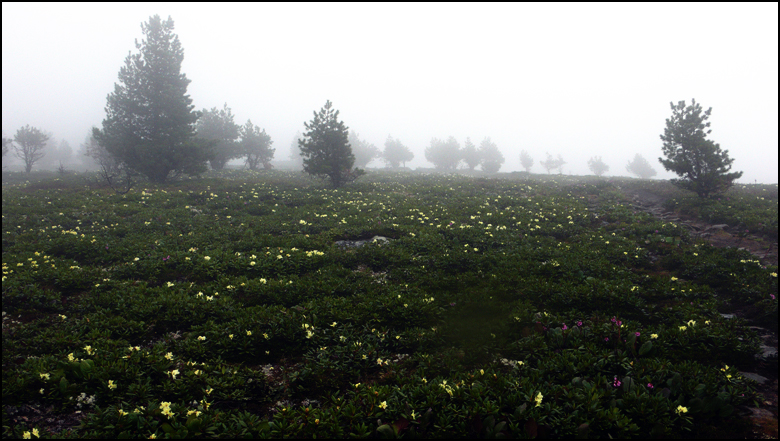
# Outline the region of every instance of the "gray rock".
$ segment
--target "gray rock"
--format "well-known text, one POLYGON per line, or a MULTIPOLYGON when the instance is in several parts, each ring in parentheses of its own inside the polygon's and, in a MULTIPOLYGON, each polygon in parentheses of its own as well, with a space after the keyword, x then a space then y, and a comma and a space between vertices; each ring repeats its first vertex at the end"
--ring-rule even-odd
POLYGON ((750 379, 760 384, 762 384, 769 380, 767 378, 755 373, 743 372, 740 371, 739 374, 746 378, 750 379))
POLYGON ((365 240, 344 240, 336 241, 335 244, 343 248, 357 248, 362 246, 367 243, 378 242, 381 244, 389 243, 390 239, 386 237, 376 235, 369 239, 365 240))

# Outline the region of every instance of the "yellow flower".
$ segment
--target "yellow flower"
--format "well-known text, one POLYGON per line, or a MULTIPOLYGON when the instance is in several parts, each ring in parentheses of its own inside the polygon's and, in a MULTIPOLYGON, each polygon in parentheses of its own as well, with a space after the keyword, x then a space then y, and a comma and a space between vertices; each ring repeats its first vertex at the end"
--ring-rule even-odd
POLYGON ((127 412, 126 412, 121 409, 118 410, 120 416, 128 415, 127 414, 127 412))
POLYGON ((166 359, 171 360, 173 359, 173 355, 172 352, 168 352, 165 356, 166 359))
POLYGON ((250 336, 252 335, 252 332, 249 330, 247 330, 246 333, 249 337, 250 336))
POLYGON ((658 338, 658 334, 651 334, 651 339, 656 339, 658 338))
POLYGON ((678 280, 679 279, 675 277, 671 277, 671 281, 673 282, 678 280))
POLYGON ((116 385, 113 381, 114 380, 108 380, 108 387, 113 390, 114 388, 115 390, 117 386, 116 385))
POLYGON ((29 431, 25 431, 24 433, 23 431, 23 439, 31 439, 31 433, 29 431))
POLYGON ((678 328, 682 331, 684 331, 688 328, 685 326, 681 326, 678 328))
POLYGON ((535 399, 536 403, 537 403, 535 407, 539 407, 541 404, 543 397, 542 393, 540 392, 539 391, 535 399))
POLYGON ((37 428, 33 428, 32 432, 33 436, 35 436, 36 438, 40 438, 39 433, 37 428))
POLYGON ((209 261, 211 258, 208 256, 204 256, 204 260, 209 261))
POLYGON ((379 407, 383 408, 381 409, 386 409, 387 407, 386 401, 384 401, 380 403, 379 407))
POLYGON ((200 341, 203 341, 207 338, 204 336, 199 336, 197 339, 200 341))
POLYGON ((676 411, 678 414, 687 413, 688 411, 688 409, 687 408, 680 405, 679 405, 676 410, 676 411))
POLYGON ((41 380, 42 379, 48 380, 50 377, 51 376, 47 373, 41 373, 40 376, 41 380))
POLYGON ((694 320, 690 320, 686 323, 690 326, 696 325, 695 324, 696 322, 694 320))

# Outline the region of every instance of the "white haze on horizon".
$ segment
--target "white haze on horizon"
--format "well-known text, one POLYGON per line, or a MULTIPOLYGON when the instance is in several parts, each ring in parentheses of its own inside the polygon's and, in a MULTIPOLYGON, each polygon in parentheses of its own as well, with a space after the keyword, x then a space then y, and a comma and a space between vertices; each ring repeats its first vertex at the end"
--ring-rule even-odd
POLYGON ((500 172, 520 170, 519 151, 528 149, 535 161, 533 173, 545 173, 539 164, 547 152, 565 159, 564 174, 589 174, 587 159, 600 155, 610 168, 606 175, 629 175, 624 165, 640 152, 664 179, 675 177, 658 163, 665 120, 671 116, 670 102, 697 100, 705 108, 713 107, 710 137, 735 159, 733 170, 745 171, 741 183, 776 183, 778 179, 778 3, 742 4, 277 4, 135 4, 73 4, 3 3, 2 81, 3 135, 11 138, 26 123, 55 135, 77 149, 93 125, 101 125, 106 99, 129 52, 136 53, 134 41, 143 39, 140 24, 156 14, 173 18, 185 55, 182 70, 192 82, 187 90, 197 109, 230 106, 239 125, 250 119, 272 135, 277 160, 288 160, 291 139, 329 99, 340 112, 340 118, 363 138, 382 149, 388 134, 403 141, 416 155, 410 167, 433 167, 423 156, 431 138, 455 137, 462 146, 467 136, 477 147, 484 137, 491 137, 507 159, 500 172))

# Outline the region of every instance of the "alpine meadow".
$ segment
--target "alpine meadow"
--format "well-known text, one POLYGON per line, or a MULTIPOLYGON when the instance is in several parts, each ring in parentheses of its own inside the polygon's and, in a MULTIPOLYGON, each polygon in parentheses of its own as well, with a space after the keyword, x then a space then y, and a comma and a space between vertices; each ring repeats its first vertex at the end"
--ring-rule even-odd
MULTIPOLYGON (((254 4, 224 5, 154 5, 167 14, 144 16, 134 46, 121 26, 149 5, 95 5, 127 12, 90 16, 89 42, 63 46, 49 38, 61 29, 50 26, 40 39, 76 60, 81 44, 92 44, 89 70, 111 70, 112 82, 101 81, 98 105, 86 86, 57 86, 80 94, 65 112, 43 103, 35 117, 8 98, 22 83, 14 75, 29 65, 10 56, 14 45, 4 43, 2 214, 2 351, 3 439, 233 438, 777 438, 778 186, 770 175, 776 159, 776 110, 755 118, 749 99, 776 103, 776 80, 761 93, 720 80, 723 70, 740 82, 743 69, 763 79, 756 56, 708 58, 709 45, 685 57, 705 62, 718 83, 714 93, 706 75, 691 81, 674 45, 692 47, 687 33, 645 41, 635 35, 657 16, 642 5, 598 5, 557 7, 476 3, 440 5, 328 4, 254 4), (56 124, 89 113, 78 107, 88 100, 98 116, 76 128, 81 145, 72 147, 56 124), (568 29, 567 25, 604 12, 611 21, 602 36, 603 20, 568 29), (118 35, 125 39, 120 49, 108 44, 118 35), (743 101, 725 98, 734 89, 743 101), (459 30, 443 32, 439 21, 459 30)), ((744 6, 712 5, 690 27, 710 39, 708 23, 740 23, 744 6)), ((49 56, 46 67, 26 75, 43 89, 47 72, 67 78, 72 65, 49 56)), ((27 6, 3 4, 4 29, 15 12, 27 6)), ((711 44, 724 54, 732 50, 713 33, 711 44)), ((776 45, 765 51, 776 78, 776 45)), ((26 35, 12 41, 25 47, 39 41, 26 35)), ((748 54, 751 40, 734 40, 733 45, 748 54)), ((669 29, 683 29, 678 18, 668 18, 669 29)))

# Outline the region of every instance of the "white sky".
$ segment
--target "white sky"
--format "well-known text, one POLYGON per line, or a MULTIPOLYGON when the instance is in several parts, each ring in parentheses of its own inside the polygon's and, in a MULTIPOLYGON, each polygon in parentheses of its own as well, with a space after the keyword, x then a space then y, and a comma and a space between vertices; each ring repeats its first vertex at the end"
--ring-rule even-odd
POLYGON ((565 159, 564 173, 588 174, 587 159, 598 154, 610 167, 609 175, 628 175, 624 166, 637 153, 643 154, 664 179, 671 177, 656 160, 662 154, 659 136, 672 112, 668 103, 694 98, 705 108, 713 107, 710 137, 735 158, 734 169, 746 172, 740 182, 778 183, 778 4, 458 4, 204 4, 200 3, 108 4, 2 3, 2 132, 8 137, 28 123, 78 147, 92 126, 102 124, 106 99, 129 52, 137 53, 134 41, 143 39, 140 24, 155 14, 172 17, 185 54, 182 70, 191 81, 188 91, 197 109, 230 106, 239 125, 249 118, 272 135, 277 159, 287 160, 292 137, 330 99, 344 123, 381 149, 389 133, 415 152, 411 166, 432 167, 423 156, 431 138, 455 136, 462 146, 467 136, 476 144, 489 135, 506 157, 502 172, 520 170, 519 152, 526 148, 536 161, 532 172, 543 173, 539 163, 548 151, 565 159))

